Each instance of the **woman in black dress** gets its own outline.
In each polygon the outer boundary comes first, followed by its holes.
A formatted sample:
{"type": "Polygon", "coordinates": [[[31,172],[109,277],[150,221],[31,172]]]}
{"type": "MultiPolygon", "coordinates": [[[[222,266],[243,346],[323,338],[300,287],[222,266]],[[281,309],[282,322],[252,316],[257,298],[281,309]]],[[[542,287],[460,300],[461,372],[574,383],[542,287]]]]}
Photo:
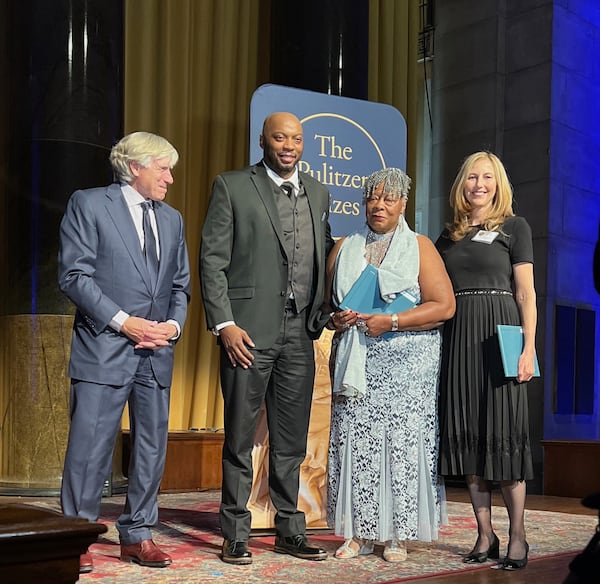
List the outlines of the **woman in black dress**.
{"type": "Polygon", "coordinates": [[[453,221],[441,235],[436,243],[451,279],[456,297],[456,314],[444,327],[439,409],[440,431],[440,473],[447,476],[465,476],[478,527],[478,537],[472,551],[462,559],[467,563],[480,563],[500,557],[498,536],[493,531],[491,513],[491,495],[493,482],[498,482],[508,511],[510,525],[507,555],[497,566],[509,570],[523,568],[527,565],[528,546],[525,535],[524,514],[527,480],[533,477],[528,421],[527,384],[534,374],[535,336],[537,318],[531,230],[524,218],[515,216],[512,209],[512,188],[502,163],[494,154],[477,151],[464,161],[451,189],[450,202],[453,212],[453,221]],[[517,378],[504,378],[496,330],[496,324],[522,325],[525,347],[519,359],[517,378]]]}

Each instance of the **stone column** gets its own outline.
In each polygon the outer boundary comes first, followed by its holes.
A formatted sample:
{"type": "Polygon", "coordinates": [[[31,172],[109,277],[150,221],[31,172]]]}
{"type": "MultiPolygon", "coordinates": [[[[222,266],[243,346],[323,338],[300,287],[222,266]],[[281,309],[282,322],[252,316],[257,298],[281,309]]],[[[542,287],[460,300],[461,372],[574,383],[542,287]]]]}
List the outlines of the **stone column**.
{"type": "Polygon", "coordinates": [[[0,491],[52,492],[59,488],[69,422],[68,407],[69,382],[66,376],[73,308],[57,287],[58,228],[68,198],[75,189],[111,183],[112,177],[108,156],[111,145],[122,135],[123,0],[89,0],[85,2],[28,0],[4,3],[0,31],[9,58],[0,58],[5,100],[0,110],[2,134],[0,146],[0,196],[4,222],[0,228],[1,272],[0,330],[3,338],[0,348],[0,491]]]}

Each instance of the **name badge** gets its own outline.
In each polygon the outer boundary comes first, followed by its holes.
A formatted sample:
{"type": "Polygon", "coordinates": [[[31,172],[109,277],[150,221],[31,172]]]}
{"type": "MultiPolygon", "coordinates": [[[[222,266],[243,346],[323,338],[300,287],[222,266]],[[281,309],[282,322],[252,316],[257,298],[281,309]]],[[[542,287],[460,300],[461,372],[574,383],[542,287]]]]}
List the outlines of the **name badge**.
{"type": "Polygon", "coordinates": [[[472,241],[481,242],[481,243],[490,244],[494,241],[499,234],[499,232],[494,231],[490,231],[480,230],[472,239],[472,241]]]}

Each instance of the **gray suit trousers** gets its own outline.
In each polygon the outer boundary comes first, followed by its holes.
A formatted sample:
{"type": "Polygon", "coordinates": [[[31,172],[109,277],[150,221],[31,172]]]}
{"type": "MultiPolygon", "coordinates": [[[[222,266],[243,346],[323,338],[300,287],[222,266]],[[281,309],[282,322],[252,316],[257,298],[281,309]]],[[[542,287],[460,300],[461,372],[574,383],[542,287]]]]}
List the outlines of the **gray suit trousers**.
{"type": "Polygon", "coordinates": [[[251,528],[251,514],[247,507],[252,485],[252,452],[257,424],[263,401],[266,407],[269,436],[269,487],[271,499],[276,509],[275,526],[278,533],[284,536],[306,533],[305,514],[297,509],[300,467],[306,455],[306,445],[315,371],[313,343],[306,329],[306,309],[298,315],[287,309],[282,320],[280,334],[271,349],[253,350],[254,360],[250,368],[232,367],[224,350],[221,351],[221,379],[224,401],[225,435],[223,453],[223,478],[220,514],[221,526],[224,538],[244,541],[248,539],[251,528]]]}
{"type": "Polygon", "coordinates": [[[70,517],[82,517],[95,522],[99,516],[102,490],[112,468],[112,455],[125,404],[129,402],[131,430],[131,453],[128,477],[128,488],[125,508],[117,523],[121,544],[129,545],[152,537],[150,529],[158,520],[157,496],[164,468],[168,435],[168,421],[170,388],[160,388],[153,374],[149,358],[142,357],[133,380],[126,386],[104,385],[73,379],[71,386],[71,423],[62,481],[61,502],[64,515],[70,517]]]}

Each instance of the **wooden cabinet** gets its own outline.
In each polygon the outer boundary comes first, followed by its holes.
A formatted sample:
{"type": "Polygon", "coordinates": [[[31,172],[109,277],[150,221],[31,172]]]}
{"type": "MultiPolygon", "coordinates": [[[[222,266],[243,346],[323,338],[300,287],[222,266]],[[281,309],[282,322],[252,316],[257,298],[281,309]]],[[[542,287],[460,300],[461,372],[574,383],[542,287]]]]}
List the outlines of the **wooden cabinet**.
{"type": "Polygon", "coordinates": [[[30,505],[14,504],[0,504],[0,582],[7,583],[33,584],[42,582],[46,584],[71,584],[79,581],[79,558],[91,544],[95,543],[99,534],[107,532],[107,527],[103,524],[91,522],[81,518],[67,518],[55,511],[30,505]]]}
{"type": "Polygon", "coordinates": [[[598,462],[600,458],[600,441],[574,441],[542,440],[544,451],[544,495],[582,498],[588,495],[600,492],[600,466],[598,462]]]}
{"type": "MultiPolygon", "coordinates": [[[[182,492],[213,489],[220,489],[222,478],[222,467],[221,460],[223,441],[223,431],[198,430],[200,431],[169,431],[165,468],[161,485],[160,492],[182,492]]],[[[123,431],[123,472],[126,476],[129,462],[129,431],[123,431]]]]}

